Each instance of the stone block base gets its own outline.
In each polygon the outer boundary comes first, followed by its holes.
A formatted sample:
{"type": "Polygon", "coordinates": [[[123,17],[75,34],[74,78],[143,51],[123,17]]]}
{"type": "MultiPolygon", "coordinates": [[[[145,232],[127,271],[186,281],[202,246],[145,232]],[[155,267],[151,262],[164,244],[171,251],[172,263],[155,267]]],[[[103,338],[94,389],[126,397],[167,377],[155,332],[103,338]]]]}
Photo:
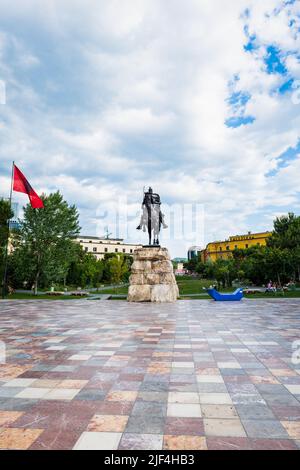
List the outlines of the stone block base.
{"type": "Polygon", "coordinates": [[[131,275],[129,280],[130,284],[127,300],[130,302],[175,302],[179,296],[179,292],[169,254],[167,248],[155,247],[143,247],[134,251],[134,261],[131,270],[131,275]]]}

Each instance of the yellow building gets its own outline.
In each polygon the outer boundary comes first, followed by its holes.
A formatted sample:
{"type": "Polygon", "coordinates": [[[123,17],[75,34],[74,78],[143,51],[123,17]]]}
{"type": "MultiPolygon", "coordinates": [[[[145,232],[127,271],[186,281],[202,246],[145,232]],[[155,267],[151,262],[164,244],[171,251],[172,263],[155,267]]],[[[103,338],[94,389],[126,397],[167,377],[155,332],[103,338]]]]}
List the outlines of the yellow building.
{"type": "Polygon", "coordinates": [[[246,249],[256,245],[261,246],[265,246],[266,244],[267,238],[271,236],[272,232],[265,231],[267,232],[253,233],[249,232],[245,235],[238,235],[229,237],[229,239],[222,241],[218,241],[212,242],[207,244],[206,249],[201,252],[202,261],[210,261],[214,262],[218,259],[226,259],[231,258],[233,249],[246,249]]]}

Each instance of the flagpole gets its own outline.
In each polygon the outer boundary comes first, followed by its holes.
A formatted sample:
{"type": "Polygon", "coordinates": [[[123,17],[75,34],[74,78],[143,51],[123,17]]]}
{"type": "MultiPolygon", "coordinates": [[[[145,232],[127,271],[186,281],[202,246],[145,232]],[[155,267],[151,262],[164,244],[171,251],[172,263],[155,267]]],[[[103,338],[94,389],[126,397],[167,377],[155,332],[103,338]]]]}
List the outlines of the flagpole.
{"type": "MultiPolygon", "coordinates": [[[[10,223],[10,219],[8,219],[7,224],[8,227],[6,244],[5,248],[4,263],[4,268],[2,284],[2,299],[6,298],[5,297],[5,293],[7,281],[7,277],[8,259],[8,249],[9,243],[10,223]]],[[[14,161],[12,162],[11,181],[9,204],[10,209],[11,211],[12,203],[12,194],[13,186],[14,166],[14,161]]]]}

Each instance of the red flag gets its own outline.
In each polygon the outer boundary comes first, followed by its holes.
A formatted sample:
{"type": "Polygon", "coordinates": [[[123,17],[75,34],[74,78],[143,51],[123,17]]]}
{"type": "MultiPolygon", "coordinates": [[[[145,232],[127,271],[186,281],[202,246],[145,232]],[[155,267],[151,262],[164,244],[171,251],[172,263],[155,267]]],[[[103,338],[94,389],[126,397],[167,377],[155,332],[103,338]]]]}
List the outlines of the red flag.
{"type": "Polygon", "coordinates": [[[32,208],[43,208],[44,206],[43,202],[40,198],[36,193],[29,183],[26,178],[16,165],[14,165],[13,172],[13,190],[15,191],[24,193],[28,195],[32,208]]]}

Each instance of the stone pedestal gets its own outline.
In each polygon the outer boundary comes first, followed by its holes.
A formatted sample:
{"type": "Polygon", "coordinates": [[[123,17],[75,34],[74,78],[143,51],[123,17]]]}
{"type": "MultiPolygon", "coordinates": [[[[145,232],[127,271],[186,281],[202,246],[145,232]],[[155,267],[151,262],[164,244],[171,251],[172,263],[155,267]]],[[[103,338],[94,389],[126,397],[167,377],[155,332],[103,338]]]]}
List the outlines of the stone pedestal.
{"type": "Polygon", "coordinates": [[[178,288],[173,270],[173,266],[167,249],[159,247],[145,247],[134,250],[134,261],[131,268],[131,275],[129,280],[130,284],[127,300],[130,302],[175,302],[179,294],[178,288]]]}

